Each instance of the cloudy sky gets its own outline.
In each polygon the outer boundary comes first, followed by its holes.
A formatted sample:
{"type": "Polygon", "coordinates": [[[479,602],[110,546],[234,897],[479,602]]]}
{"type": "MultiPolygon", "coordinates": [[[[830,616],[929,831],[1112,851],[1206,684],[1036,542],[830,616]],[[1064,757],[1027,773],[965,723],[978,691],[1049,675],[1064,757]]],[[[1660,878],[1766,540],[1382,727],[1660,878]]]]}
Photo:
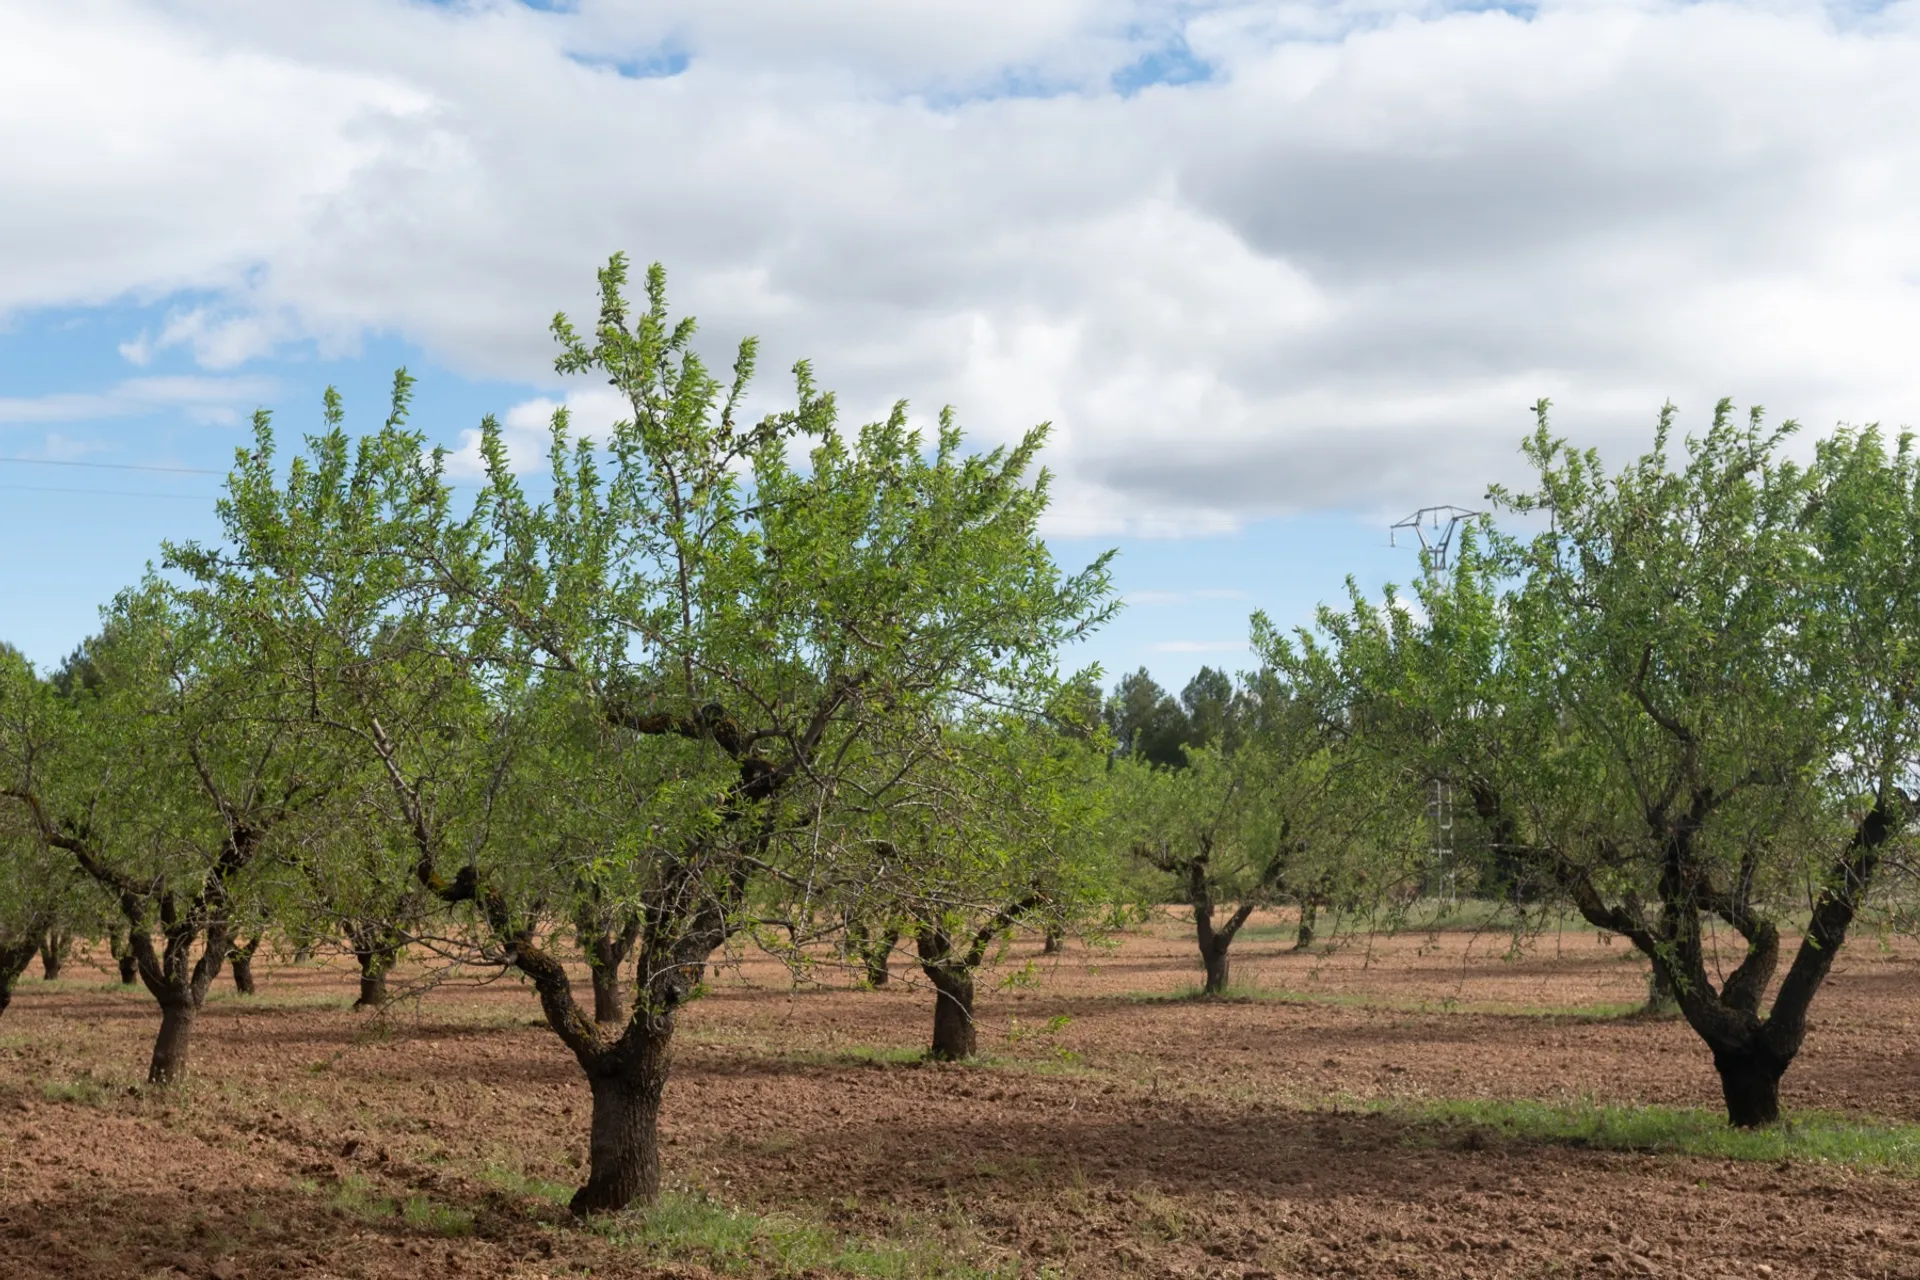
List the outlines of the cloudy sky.
{"type": "Polygon", "coordinates": [[[0,6],[0,457],[0,636],[51,662],[91,630],[97,604],[136,576],[163,537],[210,533],[210,497],[254,407],[271,406],[287,435],[309,426],[329,382],[371,426],[396,364],[423,377],[416,423],[458,448],[484,412],[502,413],[529,463],[554,402],[605,417],[604,397],[552,375],[547,317],[591,308],[593,268],[615,249],[668,265],[676,306],[698,315],[716,361],[745,333],[763,339],[759,407],[782,404],[785,367],[804,355],[857,421],[903,396],[927,417],[949,401],[983,444],[1052,420],[1059,501],[1049,529],[1063,560],[1119,545],[1127,617],[1085,654],[1116,672],[1145,663],[1175,686],[1203,661],[1239,666],[1249,609],[1301,620],[1352,571],[1369,584],[1412,573],[1412,552],[1387,548],[1386,524],[1417,505],[1475,501],[1491,479],[1513,478],[1531,401],[1550,395],[1563,431],[1618,456],[1643,444],[1664,399],[1697,424],[1722,394],[1807,422],[1920,422],[1920,4],[1575,2],[1523,5],[1165,0],[485,0],[440,4],[411,0],[9,0],[0,6]]]}

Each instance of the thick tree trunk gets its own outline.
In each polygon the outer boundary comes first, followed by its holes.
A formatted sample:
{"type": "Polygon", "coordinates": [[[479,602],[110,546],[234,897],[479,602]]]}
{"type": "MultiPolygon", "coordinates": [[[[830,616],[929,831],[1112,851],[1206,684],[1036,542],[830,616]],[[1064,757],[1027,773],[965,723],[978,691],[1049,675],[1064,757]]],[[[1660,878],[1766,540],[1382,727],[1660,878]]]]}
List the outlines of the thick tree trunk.
{"type": "Polygon", "coordinates": [[[1656,963],[1651,966],[1648,984],[1648,995],[1641,1011],[1643,1015],[1651,1017],[1667,1017],[1677,1014],[1679,1006],[1671,976],[1663,965],[1656,963]]]}
{"type": "Polygon", "coordinates": [[[382,1009],[388,1001],[387,975],[397,961],[397,947],[369,941],[359,936],[350,939],[360,971],[360,992],[353,1009],[382,1009]]]}
{"type": "Polygon", "coordinates": [[[1293,950],[1299,952],[1308,950],[1314,945],[1318,905],[1316,899],[1308,898],[1300,903],[1299,918],[1293,950]]]}
{"type": "Polygon", "coordinates": [[[650,1203],[658,1197],[661,1175],[657,1127],[662,1097],[671,1066],[671,1019],[652,1019],[631,1026],[622,1040],[582,1065],[587,1071],[592,1099],[588,1182],[574,1194],[569,1207],[578,1215],[620,1211],[635,1202],[650,1203]]]}
{"type": "Polygon", "coordinates": [[[252,959],[260,944],[261,938],[257,936],[251,942],[243,946],[237,945],[230,949],[228,959],[231,964],[235,986],[239,994],[249,996],[256,994],[256,988],[251,965],[252,959]]]}
{"type": "Polygon", "coordinates": [[[1714,1050],[1714,1064],[1720,1078],[1730,1123],[1736,1127],[1751,1128],[1772,1124],[1779,1119],[1779,1083],[1790,1062],[1779,1058],[1761,1042],[1738,1049],[1714,1050]]]}
{"type": "Polygon", "coordinates": [[[43,979],[49,981],[57,980],[60,976],[72,945],[71,934],[63,930],[49,930],[42,938],[39,949],[43,970],[43,979]]]}
{"type": "Polygon", "coordinates": [[[171,1085],[187,1077],[192,1030],[198,1011],[189,999],[162,1002],[162,1024],[153,1048],[147,1082],[154,1085],[171,1085]]]}
{"type": "Polygon", "coordinates": [[[976,1053],[976,1026],[973,1013],[974,989],[972,974],[964,969],[929,969],[928,975],[936,992],[934,1024],[930,1055],[935,1060],[958,1061],[970,1058],[976,1053]]]}
{"type": "Polygon", "coordinates": [[[138,964],[128,940],[128,930],[123,928],[110,931],[108,935],[109,952],[117,963],[120,980],[123,985],[134,985],[138,976],[138,964]]]}
{"type": "Polygon", "coordinates": [[[597,965],[591,968],[591,975],[596,1023],[616,1025],[625,1020],[626,1015],[620,971],[615,967],[602,967],[597,965]]]}
{"type": "Polygon", "coordinates": [[[1230,980],[1230,965],[1228,944],[1217,940],[1211,948],[1203,948],[1203,960],[1205,968],[1205,978],[1203,993],[1208,996],[1221,996],[1227,992],[1230,980]]]}
{"type": "Polygon", "coordinates": [[[38,945],[36,939],[29,935],[11,943],[0,942],[0,1015],[4,1013],[10,1002],[15,983],[34,958],[38,945]]]}

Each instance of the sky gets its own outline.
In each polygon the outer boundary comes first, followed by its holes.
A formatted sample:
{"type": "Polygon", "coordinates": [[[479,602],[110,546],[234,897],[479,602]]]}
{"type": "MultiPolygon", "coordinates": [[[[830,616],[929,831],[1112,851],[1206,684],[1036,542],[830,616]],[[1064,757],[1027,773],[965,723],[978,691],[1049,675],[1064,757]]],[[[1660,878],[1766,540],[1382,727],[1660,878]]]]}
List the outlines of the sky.
{"type": "Polygon", "coordinates": [[[1121,619],[1067,658],[1117,675],[1143,665],[1176,690],[1202,663],[1241,669],[1251,610],[1297,625],[1353,575],[1367,591],[1417,573],[1416,554],[1387,527],[1417,506],[1479,503],[1489,482],[1525,480],[1516,446],[1546,396],[1558,431],[1619,461],[1646,447],[1662,402],[1701,427],[1722,395],[1823,431],[1837,423],[1920,424],[1920,4],[1586,2],[1521,5],[1173,0],[577,0],[330,0],[326,5],[263,5],[254,0],[7,0],[0,16],[0,636],[50,665],[93,630],[99,605],[137,578],[164,538],[213,537],[212,499],[256,408],[271,408],[283,439],[313,426],[326,385],[347,395],[350,423],[377,425],[397,365],[420,377],[414,421],[469,468],[480,416],[501,415],[518,463],[538,466],[546,415],[565,402],[590,429],[613,418],[603,388],[553,374],[550,316],[592,313],[595,269],[615,250],[667,266],[675,309],[700,317],[703,352],[722,367],[744,334],[763,342],[753,411],[788,404],[791,364],[806,357],[856,426],[904,397],[926,423],[947,403],[982,447],[1049,420],[1056,499],[1045,529],[1058,558],[1074,566],[1116,546],[1121,619]]]}

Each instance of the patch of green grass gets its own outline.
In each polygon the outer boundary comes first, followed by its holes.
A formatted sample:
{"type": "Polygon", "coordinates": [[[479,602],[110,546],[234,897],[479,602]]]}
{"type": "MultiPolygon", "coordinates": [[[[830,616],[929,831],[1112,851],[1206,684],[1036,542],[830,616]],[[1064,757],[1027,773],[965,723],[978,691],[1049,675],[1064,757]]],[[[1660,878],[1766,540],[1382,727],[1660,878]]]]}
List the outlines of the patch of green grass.
{"type": "Polygon", "coordinates": [[[93,1107],[106,1106],[120,1090],[109,1083],[84,1076],[70,1081],[45,1081],[40,1086],[40,1094],[46,1101],[93,1107]]]}
{"type": "Polygon", "coordinates": [[[490,1162],[477,1172],[481,1180],[515,1195],[552,1202],[563,1206],[569,1204],[574,1193],[573,1186],[532,1175],[496,1162],[490,1162]]]}
{"type": "Polygon", "coordinates": [[[944,1241],[932,1239],[900,1243],[843,1237],[819,1225],[785,1214],[760,1215],[732,1208],[698,1191],[668,1191],[651,1207],[591,1222],[594,1227],[615,1242],[663,1261],[692,1261],[732,1274],[796,1276],[822,1271],[888,1280],[988,1280],[1009,1273],[958,1260],[944,1241]]]}
{"type": "Polygon", "coordinates": [[[474,1229],[474,1218],[471,1212],[442,1204],[426,1196],[415,1195],[407,1198],[401,1207],[401,1215],[408,1224],[447,1238],[470,1236],[474,1229]]]}
{"type": "Polygon", "coordinates": [[[1223,996],[1207,997],[1199,985],[1190,985],[1167,992],[1133,992],[1123,998],[1140,1003],[1171,1003],[1211,999],[1227,1002],[1260,1003],[1264,1002],[1375,1009],[1428,1014],[1463,1014],[1504,1017],[1608,1020],[1631,1016],[1644,1007],[1637,1002],[1599,1002],[1577,1005],[1530,1004],[1513,1002],[1423,998],[1360,993],[1302,991],[1253,983],[1233,983],[1223,996]]]}
{"type": "Polygon", "coordinates": [[[1704,1109],[1502,1100],[1451,1099],[1422,1102],[1380,1101],[1368,1104],[1373,1110],[1505,1139],[1552,1143],[1608,1150],[1687,1155],[1760,1162],[1791,1160],[1839,1164],[1920,1176],[1920,1126],[1868,1122],[1829,1113],[1811,1112],[1790,1116],[1779,1124],[1759,1129],[1735,1129],[1720,1113],[1704,1109]]]}
{"type": "Polygon", "coordinates": [[[329,1206],[361,1220],[372,1223],[404,1222],[408,1226],[444,1237],[461,1237],[471,1235],[474,1229],[474,1216],[469,1211],[444,1204],[424,1195],[411,1195],[400,1201],[381,1194],[372,1182],[359,1174],[348,1174],[327,1193],[314,1179],[296,1178],[293,1184],[298,1191],[311,1195],[325,1195],[329,1206]]]}

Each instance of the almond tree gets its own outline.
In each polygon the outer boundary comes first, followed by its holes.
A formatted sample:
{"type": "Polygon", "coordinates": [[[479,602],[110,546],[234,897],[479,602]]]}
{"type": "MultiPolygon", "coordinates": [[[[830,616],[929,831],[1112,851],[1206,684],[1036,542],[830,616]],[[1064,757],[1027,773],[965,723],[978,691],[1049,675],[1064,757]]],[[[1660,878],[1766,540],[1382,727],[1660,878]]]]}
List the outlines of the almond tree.
{"type": "Polygon", "coordinates": [[[1907,831],[1920,726],[1913,703],[1920,643],[1920,472],[1905,439],[1890,453],[1877,433],[1841,434],[1821,444],[1811,470],[1788,462],[1781,447],[1791,429],[1737,424],[1725,402],[1678,466],[1668,458],[1672,411],[1663,414],[1654,450],[1616,474],[1549,433],[1544,402],[1526,453],[1540,475],[1534,491],[1491,495],[1506,510],[1551,512],[1551,528],[1526,539],[1469,539],[1456,573],[1421,588],[1418,607],[1322,613],[1323,639],[1271,651],[1325,698],[1328,712],[1389,743],[1423,776],[1451,778],[1471,799],[1499,851],[1563,893],[1591,924],[1622,934],[1647,956],[1712,1054],[1731,1122],[1749,1127],[1778,1117],[1778,1083],[1803,1042],[1810,1005],[1888,853],[1907,831]],[[1716,982],[1705,941],[1714,920],[1744,940],[1744,956],[1716,982]],[[1811,916],[1769,1006],[1766,997],[1781,964],[1783,921],[1804,910],[1811,916]]]}
{"type": "Polygon", "coordinates": [[[560,373],[606,377],[630,407],[603,447],[575,437],[564,413],[555,415],[552,498],[539,504],[525,496],[491,420],[481,431],[489,484],[472,512],[456,516],[438,457],[404,426],[405,378],[387,427],[351,446],[335,417],[281,484],[267,427],[230,482],[226,545],[180,557],[232,627],[261,627],[311,671],[318,717],[344,749],[385,774],[394,826],[412,842],[418,883],[471,916],[495,957],[532,981],[550,1027],[579,1063],[593,1094],[589,1180],[572,1202],[584,1214],[653,1199],[661,1180],[656,1128],[679,1008],[698,995],[709,960],[730,937],[766,922],[782,896],[810,883],[817,843],[796,837],[835,805],[844,773],[878,742],[911,770],[959,704],[1036,704],[1052,686],[1055,650],[1110,609],[1103,563],[1073,577],[1058,572],[1035,533],[1047,486],[1033,467],[1044,429],[1006,449],[970,454],[948,419],[931,441],[908,427],[904,408],[849,437],[802,365],[794,408],[746,426],[734,416],[752,370],[753,344],[743,343],[730,385],[712,379],[692,349],[693,325],[668,318],[661,271],[649,271],[645,308],[629,310],[623,259],[601,272],[601,312],[590,338],[556,319],[560,373]],[[605,1024],[581,1007],[547,929],[586,894],[614,919],[637,913],[630,1014],[605,1024]]]}
{"type": "Polygon", "coordinates": [[[147,1076],[153,1084],[169,1084],[186,1077],[194,1021],[235,940],[232,932],[270,839],[325,787],[303,772],[300,733],[254,655],[227,642],[206,616],[182,606],[167,584],[153,578],[117,597],[88,653],[98,682],[66,695],[16,667],[0,673],[0,795],[50,848],[60,850],[113,898],[125,924],[138,975],[161,1009],[161,1022],[147,1076]]]}

